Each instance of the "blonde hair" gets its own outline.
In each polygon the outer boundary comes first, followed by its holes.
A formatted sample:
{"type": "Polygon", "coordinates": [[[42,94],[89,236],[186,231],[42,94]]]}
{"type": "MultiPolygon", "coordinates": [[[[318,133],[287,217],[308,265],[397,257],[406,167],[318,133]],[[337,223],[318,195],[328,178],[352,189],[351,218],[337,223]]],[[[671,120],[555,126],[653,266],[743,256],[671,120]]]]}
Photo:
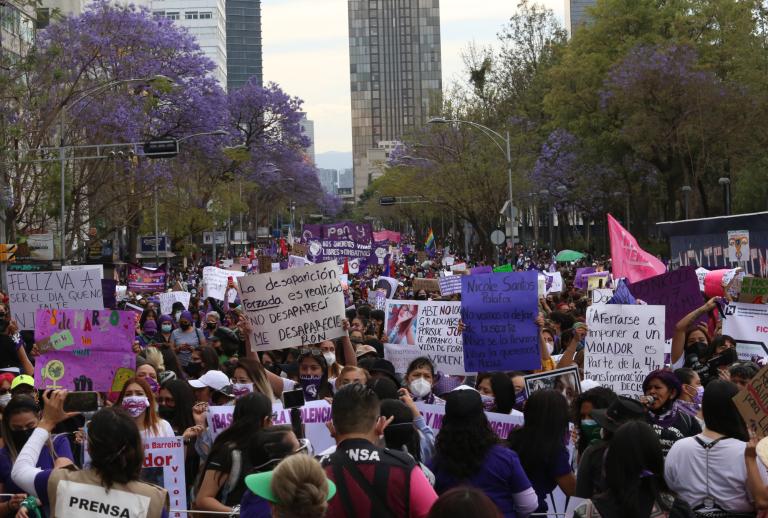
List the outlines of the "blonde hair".
{"type": "Polygon", "coordinates": [[[273,504],[281,518],[320,518],[325,515],[328,507],[327,498],[329,487],[325,472],[318,461],[308,455],[300,454],[295,454],[289,456],[279,463],[272,475],[271,488],[278,503],[273,504]]]}
{"type": "Polygon", "coordinates": [[[165,370],[164,360],[161,352],[157,349],[153,347],[148,347],[145,351],[146,361],[155,368],[155,370],[158,375],[165,370]]]}

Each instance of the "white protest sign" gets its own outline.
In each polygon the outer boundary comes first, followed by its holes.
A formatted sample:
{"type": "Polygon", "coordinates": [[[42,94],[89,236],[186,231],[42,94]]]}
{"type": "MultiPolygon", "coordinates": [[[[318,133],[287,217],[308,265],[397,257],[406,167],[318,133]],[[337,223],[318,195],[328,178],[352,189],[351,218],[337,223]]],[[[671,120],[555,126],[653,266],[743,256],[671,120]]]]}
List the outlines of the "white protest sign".
{"type": "Polygon", "coordinates": [[[18,322],[20,329],[25,330],[35,330],[35,311],[40,308],[61,309],[104,309],[103,302],[101,280],[93,270],[75,271],[15,272],[7,272],[7,281],[12,318],[18,322]]]}
{"type": "Polygon", "coordinates": [[[62,266],[62,271],[77,271],[90,270],[98,273],[98,278],[103,280],[104,276],[104,269],[103,265],[99,264],[93,265],[66,265],[62,266]]]}
{"type": "Polygon", "coordinates": [[[541,272],[545,279],[545,286],[546,294],[562,292],[564,285],[561,272],[541,272]]]}
{"type": "Polygon", "coordinates": [[[462,271],[466,271],[467,270],[467,266],[465,262],[461,262],[463,263],[457,263],[450,265],[450,270],[454,272],[462,271]]]}
{"type": "MultiPolygon", "coordinates": [[[[243,272],[238,272],[209,266],[203,268],[203,278],[202,282],[205,296],[223,301],[229,278],[237,278],[247,275],[243,272]]],[[[230,299],[232,299],[232,295],[230,291],[230,299]]],[[[228,301],[232,302],[233,300],[228,301]]]]}
{"type": "Polygon", "coordinates": [[[294,255],[290,255],[288,262],[288,269],[305,266],[306,266],[312,263],[304,257],[294,255]]]}
{"type": "Polygon", "coordinates": [[[304,267],[255,275],[249,275],[238,279],[242,306],[253,328],[251,343],[254,352],[313,344],[347,335],[342,328],[342,321],[345,317],[344,297],[335,260],[304,267]]]}
{"type": "MultiPolygon", "coordinates": [[[[304,424],[306,438],[310,441],[315,452],[319,453],[334,445],[335,441],[331,436],[326,424],[331,421],[331,405],[325,400],[309,401],[301,408],[302,420],[304,424]]],[[[234,406],[214,406],[209,408],[208,417],[208,427],[213,440],[225,429],[229,427],[232,421],[234,406]]],[[[278,415],[273,421],[274,425],[291,425],[290,410],[283,409],[281,401],[273,402],[273,412],[278,415]]]]}
{"type": "Polygon", "coordinates": [[[462,277],[458,275],[441,276],[438,280],[440,288],[441,295],[446,296],[457,294],[461,294],[462,277]]]}
{"type": "Polygon", "coordinates": [[[161,314],[166,315],[170,315],[172,312],[172,307],[175,302],[182,302],[184,309],[188,309],[191,296],[190,292],[178,291],[171,292],[165,292],[160,294],[159,297],[161,314]]]}
{"type": "Polygon", "coordinates": [[[274,262],[271,264],[271,268],[273,272],[280,271],[281,269],[280,263],[279,262],[275,263],[274,262]]]}
{"type": "MultiPolygon", "coordinates": [[[[487,418],[492,429],[500,439],[506,440],[510,432],[523,426],[524,422],[524,418],[522,414],[511,415],[491,412],[485,412],[487,418]]],[[[441,427],[443,419],[445,415],[445,405],[426,404],[421,402],[416,402],[417,407],[421,413],[425,420],[427,425],[437,434],[441,427]]]]}
{"type": "Polygon", "coordinates": [[[385,312],[385,332],[389,341],[385,344],[385,358],[394,364],[396,372],[405,373],[408,365],[414,359],[424,356],[430,358],[438,371],[453,375],[465,375],[461,332],[458,332],[458,323],[461,316],[461,302],[407,301],[388,300],[385,312]]]}
{"type": "Polygon", "coordinates": [[[116,301],[122,301],[127,299],[127,286],[121,285],[117,285],[116,288],[116,301]]]}
{"type": "Polygon", "coordinates": [[[591,301],[592,305],[607,304],[613,296],[614,290],[607,288],[603,288],[601,289],[596,289],[591,292],[591,301]]]}
{"type": "Polygon", "coordinates": [[[705,279],[707,275],[711,271],[701,267],[700,267],[695,270],[697,277],[699,285],[700,291],[703,292],[705,291],[705,279]]]}
{"type": "Polygon", "coordinates": [[[723,321],[723,334],[733,337],[736,341],[736,349],[740,360],[752,360],[756,358],[768,358],[768,304],[731,303],[725,309],[725,317],[723,321]]]}
{"type": "MultiPolygon", "coordinates": [[[[151,483],[164,488],[168,492],[171,509],[187,509],[185,470],[184,460],[185,456],[183,437],[164,437],[162,438],[144,438],[144,460],[142,469],[140,473],[140,480],[151,483]]],[[[171,513],[167,516],[182,516],[182,513],[171,513]]]]}
{"type": "Polygon", "coordinates": [[[610,388],[619,395],[636,396],[643,395],[642,383],[648,373],[663,366],[665,345],[665,306],[652,305],[630,305],[607,304],[588,307],[587,315],[588,334],[586,340],[586,352],[584,360],[584,376],[610,388]]]}

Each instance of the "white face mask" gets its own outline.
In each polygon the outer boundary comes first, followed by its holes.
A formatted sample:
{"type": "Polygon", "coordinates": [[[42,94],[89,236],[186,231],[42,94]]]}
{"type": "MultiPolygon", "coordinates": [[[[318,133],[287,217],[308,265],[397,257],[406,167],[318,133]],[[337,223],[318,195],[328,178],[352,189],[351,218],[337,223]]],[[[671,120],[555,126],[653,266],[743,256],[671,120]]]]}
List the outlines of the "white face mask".
{"type": "Polygon", "coordinates": [[[549,354],[552,354],[554,349],[554,342],[549,341],[548,340],[545,344],[547,348],[549,354]]]}
{"type": "Polygon", "coordinates": [[[409,387],[410,391],[415,397],[420,398],[426,397],[430,393],[432,389],[431,383],[425,379],[420,377],[421,378],[417,378],[410,382],[409,387]]]}
{"type": "Polygon", "coordinates": [[[0,407],[4,407],[8,404],[11,399],[12,395],[9,393],[5,393],[7,394],[0,395],[0,407]]]}
{"type": "Polygon", "coordinates": [[[334,352],[324,352],[323,355],[329,367],[333,365],[336,361],[336,356],[334,352]]]}

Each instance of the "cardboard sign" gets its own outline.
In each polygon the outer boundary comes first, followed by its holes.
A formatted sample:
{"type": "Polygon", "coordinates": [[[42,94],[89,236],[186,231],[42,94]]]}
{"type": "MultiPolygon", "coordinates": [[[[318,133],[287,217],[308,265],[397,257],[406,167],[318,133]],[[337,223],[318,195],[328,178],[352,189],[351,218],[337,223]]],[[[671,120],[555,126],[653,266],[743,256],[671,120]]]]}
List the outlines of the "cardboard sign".
{"type": "MultiPolygon", "coordinates": [[[[234,279],[247,275],[243,272],[238,272],[209,266],[203,268],[203,273],[202,284],[205,296],[223,301],[227,290],[228,282],[230,277],[234,279]]],[[[232,291],[230,289],[230,298],[229,302],[233,301],[232,291]]]]}
{"type": "Polygon", "coordinates": [[[441,295],[446,296],[457,294],[461,294],[462,277],[455,275],[451,275],[449,276],[444,276],[439,278],[438,281],[440,288],[441,295]]]}
{"type": "MultiPolygon", "coordinates": [[[[487,418],[492,429],[500,439],[506,440],[510,433],[516,429],[522,427],[524,423],[524,417],[520,414],[512,415],[490,412],[485,412],[487,418]]],[[[420,402],[415,403],[425,420],[427,425],[437,434],[441,427],[445,414],[445,405],[431,405],[420,402]]]]}
{"type": "Polygon", "coordinates": [[[768,305],[764,304],[731,303],[725,309],[725,318],[723,322],[723,334],[733,337],[736,342],[736,348],[740,360],[747,361],[752,361],[763,358],[768,359],[768,305]]]}
{"type": "MultiPolygon", "coordinates": [[[[183,437],[163,437],[159,438],[144,439],[144,461],[140,475],[140,480],[162,487],[168,491],[171,509],[187,509],[185,470],[184,461],[185,457],[183,437]]],[[[178,513],[170,512],[168,517],[181,517],[187,513],[178,513]]]]}
{"type": "Polygon", "coordinates": [[[37,310],[35,336],[41,354],[35,364],[35,387],[39,389],[55,388],[82,391],[98,391],[102,392],[119,391],[126,378],[131,376],[135,367],[135,355],[132,350],[135,333],[135,317],[131,311],[97,310],[92,311],[74,310],[42,310],[37,310]]]}
{"type": "Polygon", "coordinates": [[[307,245],[297,243],[292,246],[292,250],[295,255],[298,256],[304,257],[307,255],[308,249],[307,245]]]}
{"type": "Polygon", "coordinates": [[[251,343],[254,351],[261,351],[303,346],[344,336],[346,332],[342,328],[342,321],[345,317],[344,298],[337,265],[333,260],[325,263],[271,273],[245,276],[238,278],[243,309],[253,328],[251,343]]]}
{"type": "Polygon", "coordinates": [[[96,310],[104,308],[101,280],[93,270],[84,270],[80,271],[7,272],[7,281],[12,318],[17,322],[21,330],[35,330],[35,314],[39,308],[64,309],[87,309],[96,310]]]}
{"type": "MultiPolygon", "coordinates": [[[[646,279],[629,285],[629,290],[633,296],[650,305],[658,305],[665,306],[666,323],[665,332],[665,338],[673,338],[677,322],[704,303],[699,287],[698,279],[694,267],[685,267],[646,279]]],[[[702,315],[698,321],[706,321],[706,315],[702,315]]]]}
{"type": "Polygon", "coordinates": [[[162,315],[170,315],[172,312],[172,307],[175,302],[182,302],[184,309],[188,309],[191,296],[190,292],[180,291],[174,291],[172,292],[164,292],[159,295],[160,309],[162,315]]]}
{"type": "Polygon", "coordinates": [[[768,278],[744,277],[742,280],[741,288],[739,296],[739,302],[754,304],[768,304],[768,278]]]}
{"type": "Polygon", "coordinates": [[[591,292],[591,305],[608,304],[615,292],[611,289],[596,289],[591,292]]]}
{"type": "Polygon", "coordinates": [[[649,372],[663,367],[665,346],[664,333],[665,315],[663,306],[607,304],[589,307],[587,311],[587,322],[588,330],[584,363],[584,372],[585,378],[591,379],[611,389],[619,395],[636,396],[643,396],[642,383],[649,372]]]}
{"type": "Polygon", "coordinates": [[[768,365],[760,370],[748,384],[746,388],[740,391],[733,399],[734,402],[748,429],[754,429],[758,437],[761,438],[768,436],[768,365]]]}
{"type": "Polygon", "coordinates": [[[272,258],[265,256],[259,256],[258,261],[258,269],[259,273],[268,273],[272,271],[272,258]]]}
{"type": "Polygon", "coordinates": [[[413,281],[413,289],[415,293],[421,290],[428,292],[426,293],[436,292],[440,292],[440,286],[438,280],[436,279],[415,278],[413,281]]]}
{"type": "Polygon", "coordinates": [[[389,340],[385,345],[385,358],[393,363],[397,372],[405,374],[408,364],[414,359],[424,356],[430,358],[438,371],[453,375],[465,375],[463,351],[461,336],[458,332],[458,324],[461,313],[461,302],[413,301],[398,301],[388,300],[385,313],[385,332],[389,340]]]}
{"type": "Polygon", "coordinates": [[[541,368],[538,339],[538,329],[534,321],[538,313],[537,272],[495,273],[462,277],[462,318],[465,328],[463,338],[465,369],[469,372],[516,370],[533,370],[541,368]]]}

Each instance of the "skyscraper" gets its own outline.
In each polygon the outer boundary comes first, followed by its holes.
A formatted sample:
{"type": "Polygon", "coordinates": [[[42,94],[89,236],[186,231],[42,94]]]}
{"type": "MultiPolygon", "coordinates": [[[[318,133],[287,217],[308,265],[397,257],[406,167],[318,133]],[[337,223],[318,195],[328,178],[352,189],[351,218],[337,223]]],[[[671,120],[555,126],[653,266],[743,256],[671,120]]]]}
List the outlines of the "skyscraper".
{"type": "Polygon", "coordinates": [[[589,23],[590,16],[587,10],[590,7],[594,6],[596,4],[596,0],[565,0],[565,6],[566,10],[565,15],[565,22],[569,31],[572,36],[574,32],[579,26],[589,23]]]}
{"type": "Polygon", "coordinates": [[[262,84],[263,80],[262,63],[261,10],[261,0],[226,0],[226,33],[228,90],[231,91],[244,85],[253,76],[257,77],[258,84],[262,84]]]}
{"type": "Polygon", "coordinates": [[[370,181],[368,168],[364,166],[368,149],[379,147],[379,142],[400,140],[409,132],[425,124],[429,116],[437,113],[441,84],[441,64],[439,0],[348,0],[348,9],[354,179],[354,198],[360,197],[370,181]]]}
{"type": "Polygon", "coordinates": [[[315,148],[314,121],[308,119],[307,114],[302,112],[302,118],[300,122],[301,127],[304,135],[308,137],[310,141],[309,146],[304,150],[309,160],[314,164],[315,162],[315,148]]]}

